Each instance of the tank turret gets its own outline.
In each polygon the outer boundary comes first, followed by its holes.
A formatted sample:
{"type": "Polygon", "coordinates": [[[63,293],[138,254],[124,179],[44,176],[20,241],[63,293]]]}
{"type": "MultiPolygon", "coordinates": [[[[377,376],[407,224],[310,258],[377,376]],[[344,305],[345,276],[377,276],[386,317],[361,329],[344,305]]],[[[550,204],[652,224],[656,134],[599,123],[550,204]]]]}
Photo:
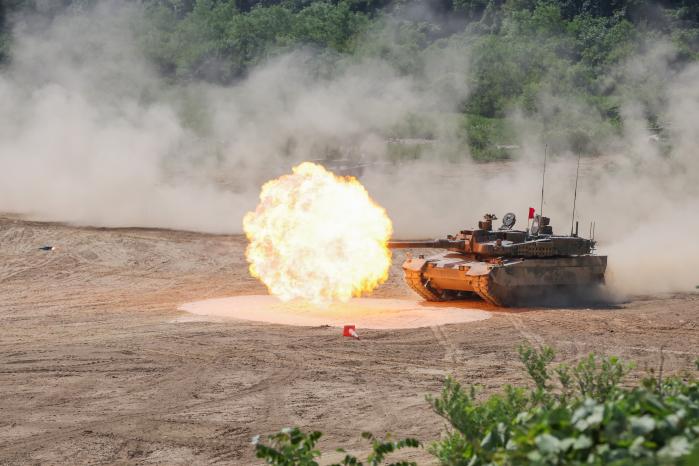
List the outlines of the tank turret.
{"type": "Polygon", "coordinates": [[[589,254],[594,250],[594,241],[573,235],[569,236],[554,236],[547,217],[538,217],[534,219],[531,231],[513,230],[515,218],[513,214],[509,214],[504,218],[510,222],[505,224],[497,230],[492,230],[492,221],[498,218],[491,214],[486,214],[483,221],[479,221],[479,228],[474,230],[463,230],[457,235],[449,235],[446,239],[424,240],[390,241],[387,246],[393,249],[416,248],[427,248],[446,249],[467,254],[471,254],[480,258],[505,257],[543,257],[566,256],[589,254]]]}

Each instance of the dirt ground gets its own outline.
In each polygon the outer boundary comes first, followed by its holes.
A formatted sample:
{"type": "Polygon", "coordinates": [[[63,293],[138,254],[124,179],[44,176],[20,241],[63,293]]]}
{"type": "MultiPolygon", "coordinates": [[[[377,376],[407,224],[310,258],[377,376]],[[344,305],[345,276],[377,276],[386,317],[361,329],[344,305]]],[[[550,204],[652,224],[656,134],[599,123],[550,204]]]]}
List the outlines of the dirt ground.
{"type": "MultiPolygon", "coordinates": [[[[417,437],[425,442],[438,438],[445,422],[430,411],[424,395],[437,394],[447,373],[464,383],[482,384],[485,393],[525,379],[515,351],[522,341],[556,346],[560,360],[574,360],[591,351],[618,355],[638,362],[637,378],[648,367],[658,367],[663,346],[666,373],[691,368],[699,353],[699,294],[637,298],[618,306],[599,309],[524,309],[504,311],[481,306],[495,315],[480,322],[407,330],[362,330],[362,341],[342,338],[336,328],[283,326],[242,321],[213,322],[176,310],[181,303],[215,297],[265,293],[264,288],[249,276],[243,253],[245,238],[159,230],[82,228],[25,221],[5,215],[0,223],[0,464],[71,463],[257,464],[250,443],[251,437],[295,425],[324,431],[321,447],[328,452],[342,445],[354,453],[368,450],[361,431],[417,437]],[[42,245],[55,245],[55,251],[39,251],[42,245]]],[[[414,297],[402,282],[398,252],[389,280],[373,297],[414,297]]],[[[420,450],[407,457],[429,462],[430,455],[420,450]]]]}

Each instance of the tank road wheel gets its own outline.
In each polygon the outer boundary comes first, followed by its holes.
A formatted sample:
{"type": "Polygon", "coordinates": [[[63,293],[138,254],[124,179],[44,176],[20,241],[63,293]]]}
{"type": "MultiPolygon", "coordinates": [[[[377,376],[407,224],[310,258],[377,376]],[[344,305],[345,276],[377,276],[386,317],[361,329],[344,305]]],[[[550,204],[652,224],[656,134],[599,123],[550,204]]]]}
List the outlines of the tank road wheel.
{"type": "Polygon", "coordinates": [[[420,296],[427,301],[443,301],[443,299],[423,280],[421,272],[407,269],[404,269],[406,283],[420,296]]]}
{"type": "Polygon", "coordinates": [[[445,301],[466,301],[481,300],[481,298],[476,292],[472,291],[445,290],[441,292],[442,300],[445,301]]]}

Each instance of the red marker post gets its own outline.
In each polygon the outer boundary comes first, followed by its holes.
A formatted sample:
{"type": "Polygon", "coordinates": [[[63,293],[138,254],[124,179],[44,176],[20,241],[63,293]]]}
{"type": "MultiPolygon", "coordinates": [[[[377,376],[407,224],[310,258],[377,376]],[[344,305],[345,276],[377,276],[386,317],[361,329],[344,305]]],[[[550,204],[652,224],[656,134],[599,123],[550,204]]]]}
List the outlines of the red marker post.
{"type": "Polygon", "coordinates": [[[343,336],[346,337],[350,337],[354,338],[358,340],[360,339],[356,331],[355,325],[345,325],[343,329],[343,336]]]}

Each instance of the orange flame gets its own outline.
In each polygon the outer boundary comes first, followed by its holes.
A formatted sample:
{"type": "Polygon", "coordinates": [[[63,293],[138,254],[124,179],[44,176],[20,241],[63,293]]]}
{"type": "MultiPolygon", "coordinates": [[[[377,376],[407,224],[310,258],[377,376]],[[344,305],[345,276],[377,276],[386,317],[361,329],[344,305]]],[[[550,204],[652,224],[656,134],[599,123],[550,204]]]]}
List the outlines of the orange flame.
{"type": "Polygon", "coordinates": [[[249,242],[246,252],[250,273],[266,285],[270,293],[285,301],[299,298],[318,304],[325,304],[334,300],[346,301],[350,298],[371,291],[387,279],[391,258],[387,244],[392,232],[392,224],[385,211],[370,198],[365,188],[354,177],[339,177],[317,164],[305,162],[292,169],[293,173],[268,182],[263,185],[258,206],[254,212],[248,212],[243,219],[243,227],[249,242]]]}

